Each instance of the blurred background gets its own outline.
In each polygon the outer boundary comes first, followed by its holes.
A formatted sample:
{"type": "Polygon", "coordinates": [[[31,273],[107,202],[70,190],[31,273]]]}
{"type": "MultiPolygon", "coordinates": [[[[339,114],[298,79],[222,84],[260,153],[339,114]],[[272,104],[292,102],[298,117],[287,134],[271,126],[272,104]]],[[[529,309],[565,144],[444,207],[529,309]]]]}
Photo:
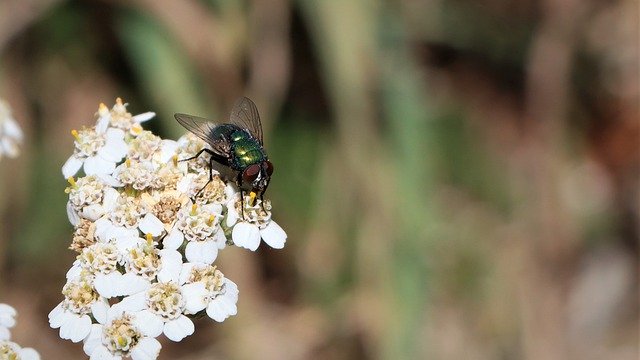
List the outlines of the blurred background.
{"type": "Polygon", "coordinates": [[[220,324],[200,319],[195,334],[178,344],[164,341],[160,359],[633,359],[639,358],[638,263],[640,128],[638,113],[638,3],[633,0],[480,0],[314,1],[151,0],[121,1],[1,0],[0,5],[0,96],[10,103],[26,137],[20,158],[0,161],[0,301],[16,306],[20,314],[13,338],[22,345],[36,348],[47,359],[84,359],[81,345],[61,340],[47,322],[47,313],[62,300],[61,289],[75,253],[67,249],[72,231],[65,214],[66,184],[59,169],[73,150],[70,130],[92,124],[100,101],[111,107],[118,95],[128,102],[132,114],[155,110],[158,117],[146,125],[164,137],[177,138],[185,132],[172,117],[178,111],[224,120],[235,98],[244,94],[256,101],[264,122],[266,147],[276,169],[268,194],[274,205],[274,218],[289,234],[286,248],[278,251],[262,246],[257,253],[228,248],[219,258],[220,269],[240,287],[239,314],[220,324]]]}

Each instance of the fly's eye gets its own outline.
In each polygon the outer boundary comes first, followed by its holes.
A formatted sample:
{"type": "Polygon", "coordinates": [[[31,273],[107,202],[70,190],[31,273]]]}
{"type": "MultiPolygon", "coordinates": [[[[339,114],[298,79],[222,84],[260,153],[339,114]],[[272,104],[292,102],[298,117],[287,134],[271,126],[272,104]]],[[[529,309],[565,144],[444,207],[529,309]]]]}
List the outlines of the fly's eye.
{"type": "Polygon", "coordinates": [[[249,183],[252,183],[257,177],[260,171],[260,168],[258,164],[252,164],[245,169],[242,176],[243,176],[243,180],[249,183]]]}
{"type": "Polygon", "coordinates": [[[266,161],[266,171],[269,176],[271,176],[274,170],[273,165],[270,161],[266,161]]]}

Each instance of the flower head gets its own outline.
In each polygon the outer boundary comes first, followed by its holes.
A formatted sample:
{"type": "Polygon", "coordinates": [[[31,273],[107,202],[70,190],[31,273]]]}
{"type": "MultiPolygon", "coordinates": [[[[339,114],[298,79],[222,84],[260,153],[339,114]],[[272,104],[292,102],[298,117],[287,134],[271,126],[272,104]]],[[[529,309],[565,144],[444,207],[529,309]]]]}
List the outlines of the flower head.
{"type": "MultiPolygon", "coordinates": [[[[194,319],[205,314],[215,321],[220,322],[237,313],[238,287],[214,265],[220,250],[231,244],[256,250],[261,238],[273,248],[283,248],[287,235],[272,219],[270,202],[255,199],[255,193],[241,200],[234,183],[215,171],[209,172],[209,159],[204,157],[183,161],[196,155],[207,144],[189,133],[176,141],[164,139],[142,128],[142,123],[154,116],[152,112],[134,116],[126,111],[126,104],[119,98],[111,109],[101,103],[95,126],[72,132],[75,139],[73,154],[62,169],[69,182],[67,214],[74,229],[70,248],[79,254],[67,274],[67,281],[62,290],[63,299],[49,314],[50,326],[59,330],[61,338],[84,343],[84,350],[91,358],[118,359],[125,357],[136,359],[155,359],[161,347],[156,337],[163,335],[173,341],[180,341],[195,332],[194,319]],[[83,167],[84,173],[73,177],[83,167]]],[[[0,330],[2,323],[2,315],[0,306],[0,330]]]]}

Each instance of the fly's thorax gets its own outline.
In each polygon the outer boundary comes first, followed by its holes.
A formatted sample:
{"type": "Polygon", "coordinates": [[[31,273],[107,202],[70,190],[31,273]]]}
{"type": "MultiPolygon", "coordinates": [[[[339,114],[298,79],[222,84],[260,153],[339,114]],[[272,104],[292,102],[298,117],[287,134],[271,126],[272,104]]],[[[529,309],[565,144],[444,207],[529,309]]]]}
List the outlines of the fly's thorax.
{"type": "Polygon", "coordinates": [[[240,130],[231,134],[232,166],[237,170],[242,170],[252,164],[260,163],[266,160],[266,155],[259,141],[251,136],[245,130],[240,130]]]}

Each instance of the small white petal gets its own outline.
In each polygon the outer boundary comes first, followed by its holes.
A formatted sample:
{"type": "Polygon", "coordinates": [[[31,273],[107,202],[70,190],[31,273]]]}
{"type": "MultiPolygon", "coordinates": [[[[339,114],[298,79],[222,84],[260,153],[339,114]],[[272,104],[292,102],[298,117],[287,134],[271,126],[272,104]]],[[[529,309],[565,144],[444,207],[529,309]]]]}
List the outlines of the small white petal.
{"type": "Polygon", "coordinates": [[[13,307],[7,304],[0,303],[0,326],[11,328],[15,325],[16,321],[15,318],[18,312],[13,307]]]}
{"type": "Polygon", "coordinates": [[[91,319],[86,315],[81,316],[67,312],[67,314],[60,328],[60,338],[70,340],[75,343],[76,343],[82,340],[88,336],[91,329],[91,319]]]}
{"type": "Polygon", "coordinates": [[[75,227],[80,221],[80,217],[71,204],[71,202],[67,202],[67,206],[66,207],[68,218],[71,224],[75,227]]]}
{"type": "Polygon", "coordinates": [[[185,307],[185,313],[190,314],[194,314],[204,309],[207,305],[205,301],[208,291],[206,288],[204,283],[200,282],[188,284],[182,286],[182,292],[184,296],[186,302],[185,307]]]}
{"type": "Polygon", "coordinates": [[[265,228],[260,231],[262,238],[267,244],[273,248],[277,249],[281,249],[284,247],[287,237],[285,232],[275,221],[271,221],[265,228]]]}
{"type": "Polygon", "coordinates": [[[153,313],[148,310],[143,310],[136,313],[135,316],[135,324],[145,336],[156,337],[160,335],[163,330],[164,322],[161,317],[153,313]]]}
{"type": "Polygon", "coordinates": [[[124,298],[118,303],[112,306],[124,312],[137,312],[142,310],[146,308],[146,296],[144,291],[128,296],[124,298]]]}
{"type": "Polygon", "coordinates": [[[120,287],[122,276],[119,272],[113,272],[108,274],[97,274],[94,280],[94,286],[97,292],[102,296],[106,298],[110,298],[121,295],[121,291],[120,287]]]}
{"type": "Polygon", "coordinates": [[[136,236],[132,236],[131,234],[124,234],[113,236],[112,232],[112,238],[116,239],[114,244],[118,250],[118,251],[122,253],[126,253],[130,250],[136,247],[141,243],[141,239],[136,236]]]}
{"type": "Polygon", "coordinates": [[[175,250],[179,248],[182,244],[184,241],[184,236],[182,232],[176,228],[173,228],[169,234],[164,238],[163,242],[162,242],[165,249],[170,249],[175,250]]]}
{"type": "Polygon", "coordinates": [[[98,220],[103,214],[104,216],[104,209],[102,205],[98,204],[93,204],[91,205],[85,206],[82,210],[82,217],[83,217],[89,220],[94,221],[98,220]]]}
{"type": "Polygon", "coordinates": [[[67,271],[66,276],[67,281],[72,280],[79,278],[82,272],[82,264],[79,260],[75,260],[71,268],[67,271]]]}
{"type": "Polygon", "coordinates": [[[110,113],[106,113],[98,119],[96,124],[95,131],[100,134],[104,134],[107,131],[109,124],[111,118],[110,113]]]}
{"type": "Polygon", "coordinates": [[[127,273],[122,276],[122,286],[121,284],[122,291],[121,295],[131,295],[145,290],[150,287],[150,281],[140,276],[136,275],[132,273],[127,273]]]}
{"type": "Polygon", "coordinates": [[[117,162],[121,161],[123,157],[127,154],[128,150],[128,146],[124,140],[124,132],[119,129],[111,128],[107,130],[106,137],[106,141],[104,146],[97,153],[105,159],[110,161],[117,162]]]}
{"type": "Polygon", "coordinates": [[[75,175],[82,166],[84,161],[78,158],[74,155],[71,155],[65,163],[62,168],[62,172],[65,179],[75,175]]]}
{"type": "Polygon", "coordinates": [[[180,274],[182,267],[182,255],[178,251],[169,249],[164,249],[160,251],[161,261],[161,268],[157,275],[158,280],[161,282],[168,282],[172,281],[177,283],[179,280],[180,274]]]}
{"type": "Polygon", "coordinates": [[[235,211],[235,206],[232,201],[227,204],[228,206],[228,211],[227,215],[226,222],[227,227],[233,227],[236,223],[239,218],[239,214],[235,211]]]}
{"type": "Polygon", "coordinates": [[[188,281],[190,276],[191,276],[191,272],[193,268],[196,264],[194,263],[189,262],[182,264],[182,268],[180,274],[179,280],[179,284],[184,284],[188,281]]]}
{"type": "Polygon", "coordinates": [[[132,120],[139,123],[147,121],[151,119],[156,116],[155,112],[146,112],[134,116],[133,115],[132,120]]]}
{"type": "Polygon", "coordinates": [[[194,333],[195,328],[192,320],[183,315],[174,320],[167,322],[164,327],[164,332],[165,336],[171,340],[177,342],[194,333]]]}
{"type": "Polygon", "coordinates": [[[84,170],[87,175],[106,174],[111,174],[115,168],[115,162],[109,161],[98,155],[87,158],[84,163],[84,170]]]}
{"type": "Polygon", "coordinates": [[[11,335],[9,329],[4,327],[0,327],[0,341],[4,341],[9,340],[11,335]]]}
{"type": "MultiPolygon", "coordinates": [[[[110,212],[115,209],[119,196],[120,196],[118,191],[110,187],[107,187],[104,191],[103,203],[103,207],[104,207],[106,212],[110,212]]],[[[100,176],[104,176],[106,175],[102,175],[100,176]]]]}
{"type": "Polygon", "coordinates": [[[90,360],[120,360],[121,358],[120,356],[116,356],[112,354],[111,353],[105,346],[101,345],[100,345],[94,349],[90,356],[90,360]]]}
{"type": "Polygon", "coordinates": [[[91,320],[88,315],[84,315],[76,319],[75,319],[73,323],[66,325],[69,326],[67,333],[68,335],[68,339],[75,343],[79,342],[85,339],[89,335],[91,328],[91,320]]]}
{"type": "Polygon", "coordinates": [[[195,174],[187,174],[187,175],[181,178],[176,185],[176,189],[184,194],[188,194],[192,182],[195,176],[195,174]]]}
{"type": "Polygon", "coordinates": [[[239,222],[233,227],[232,236],[233,241],[235,245],[241,247],[254,251],[258,248],[260,241],[260,235],[259,228],[255,225],[249,223],[243,222],[239,222]]]}
{"type": "Polygon", "coordinates": [[[62,316],[65,311],[62,302],[61,303],[57,305],[54,309],[52,309],[48,316],[50,327],[55,329],[58,328],[62,325],[63,316],[62,316]]]}
{"type": "MultiPolygon", "coordinates": [[[[113,187],[122,187],[123,185],[122,183],[111,175],[105,174],[97,174],[96,176],[106,185],[113,187]]],[[[108,190],[115,190],[113,189],[105,189],[108,190]]]]}
{"type": "Polygon", "coordinates": [[[227,240],[223,230],[220,228],[216,232],[214,236],[214,241],[216,244],[219,250],[225,249],[227,240]]]}
{"type": "Polygon", "coordinates": [[[138,344],[131,352],[131,356],[132,360],[155,360],[159,355],[161,349],[161,345],[159,341],[154,338],[142,338],[138,344]]]}
{"type": "Polygon", "coordinates": [[[32,348],[22,348],[19,352],[19,356],[21,360],[40,360],[40,356],[38,352],[34,349],[32,348]]]}
{"type": "Polygon", "coordinates": [[[144,217],[139,224],[139,228],[142,232],[144,234],[150,233],[155,237],[159,236],[163,233],[164,229],[164,225],[156,216],[151,213],[147,213],[144,217]]]}
{"type": "Polygon", "coordinates": [[[101,341],[102,333],[103,326],[98,324],[93,324],[90,331],[89,336],[84,340],[83,349],[86,355],[91,355],[97,347],[101,345],[101,341]]]}
{"type": "Polygon", "coordinates": [[[218,322],[222,322],[228,317],[237,313],[237,309],[235,305],[230,306],[219,298],[216,298],[211,301],[207,307],[206,314],[212,319],[218,322]]]}
{"type": "Polygon", "coordinates": [[[160,163],[168,163],[173,157],[176,153],[178,146],[177,142],[176,142],[172,140],[163,140],[162,143],[160,154],[160,163]]]}
{"type": "Polygon", "coordinates": [[[91,308],[93,317],[101,324],[105,324],[107,320],[107,314],[109,309],[109,305],[106,299],[100,299],[93,304],[92,304],[91,308]]]}
{"type": "Polygon", "coordinates": [[[218,253],[218,249],[216,243],[211,240],[206,241],[192,241],[188,243],[185,249],[185,256],[189,262],[197,262],[201,263],[210,264],[214,262],[216,258],[218,253]]]}

